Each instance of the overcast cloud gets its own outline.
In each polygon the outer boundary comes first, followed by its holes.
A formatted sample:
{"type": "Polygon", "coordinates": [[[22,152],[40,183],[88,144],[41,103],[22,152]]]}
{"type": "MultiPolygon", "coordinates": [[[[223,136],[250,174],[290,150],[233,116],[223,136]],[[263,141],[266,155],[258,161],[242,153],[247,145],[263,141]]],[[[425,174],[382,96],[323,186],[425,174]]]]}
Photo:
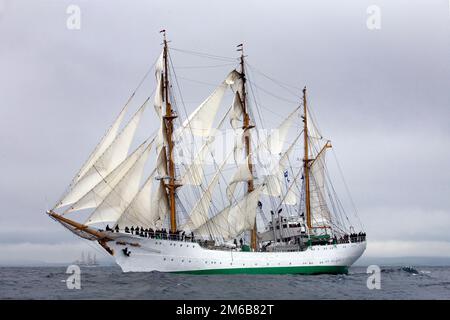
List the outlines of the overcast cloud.
{"type": "MultiPolygon", "coordinates": [[[[46,216],[44,211],[54,204],[138,83],[160,52],[160,29],[166,28],[173,47],[235,57],[235,45],[244,42],[250,66],[296,87],[308,86],[311,105],[324,135],[331,138],[369,239],[366,256],[450,256],[450,9],[448,0],[260,1],[147,1],[133,0],[109,1],[0,0],[0,245],[0,264],[21,261],[65,262],[77,258],[83,248],[92,250],[93,245],[76,238],[46,216]],[[68,30],[66,9],[71,3],[81,8],[81,30],[68,30]],[[376,4],[381,10],[381,30],[368,30],[366,8],[376,4]]],[[[265,109],[261,110],[268,124],[274,125],[281,119],[271,116],[286,114],[295,104],[274,99],[260,91],[258,97],[265,109]]],[[[220,82],[229,67],[198,70],[180,68],[178,76],[211,83],[220,82]]],[[[190,110],[208,94],[212,87],[181,80],[183,95],[190,110]]],[[[196,62],[187,56],[173,51],[174,66],[189,66],[196,62]]],[[[298,98],[281,91],[274,83],[266,82],[263,87],[292,101],[298,98]]],[[[152,81],[144,83],[143,98],[152,92],[152,81]]],[[[148,112],[148,120],[156,129],[156,123],[148,112]]],[[[217,61],[203,61],[204,64],[217,64],[217,61]]]]}

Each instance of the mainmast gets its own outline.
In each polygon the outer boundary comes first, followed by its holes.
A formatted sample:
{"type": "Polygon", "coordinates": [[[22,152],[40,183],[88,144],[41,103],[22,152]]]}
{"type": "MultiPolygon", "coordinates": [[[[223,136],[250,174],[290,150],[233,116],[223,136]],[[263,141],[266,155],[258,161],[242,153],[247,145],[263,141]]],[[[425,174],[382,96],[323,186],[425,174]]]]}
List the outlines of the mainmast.
{"type": "MultiPolygon", "coordinates": [[[[247,183],[247,193],[251,193],[254,189],[253,172],[253,168],[251,156],[251,144],[250,129],[254,127],[254,126],[250,124],[250,116],[248,110],[246,92],[246,82],[244,61],[244,57],[243,43],[238,46],[238,51],[241,51],[240,63],[241,71],[241,80],[242,89],[241,87],[242,96],[240,96],[241,103],[243,108],[243,120],[244,138],[245,150],[247,158],[249,171],[252,173],[252,177],[247,183]]],[[[255,219],[253,228],[251,231],[251,247],[255,252],[257,248],[257,242],[256,217],[255,219]]]]}
{"type": "Polygon", "coordinates": [[[168,191],[170,211],[170,232],[175,233],[177,229],[175,191],[178,186],[175,180],[175,168],[173,158],[173,150],[174,146],[172,138],[173,128],[173,121],[177,116],[173,113],[170,101],[169,100],[169,91],[168,62],[168,48],[165,29],[162,31],[164,39],[163,58],[164,67],[163,78],[163,97],[165,104],[166,112],[163,116],[165,122],[167,137],[167,156],[169,176],[169,183],[165,184],[168,191]]]}
{"type": "Polygon", "coordinates": [[[308,133],[307,110],[306,87],[304,87],[303,92],[303,101],[304,113],[303,117],[304,127],[304,167],[305,197],[306,219],[308,229],[311,230],[312,227],[311,218],[310,191],[309,174],[309,164],[310,158],[309,160],[308,141],[308,133]]]}

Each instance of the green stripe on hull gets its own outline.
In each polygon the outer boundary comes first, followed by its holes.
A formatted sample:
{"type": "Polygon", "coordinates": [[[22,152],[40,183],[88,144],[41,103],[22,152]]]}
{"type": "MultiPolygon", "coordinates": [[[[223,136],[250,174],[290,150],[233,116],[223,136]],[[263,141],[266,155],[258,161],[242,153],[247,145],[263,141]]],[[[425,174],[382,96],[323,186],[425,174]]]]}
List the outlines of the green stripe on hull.
{"type": "Polygon", "coordinates": [[[202,275],[225,274],[303,274],[307,275],[316,274],[347,274],[349,269],[345,266],[292,266],[290,267],[276,267],[254,268],[240,268],[218,269],[192,270],[174,272],[172,273],[189,274],[202,275]]]}

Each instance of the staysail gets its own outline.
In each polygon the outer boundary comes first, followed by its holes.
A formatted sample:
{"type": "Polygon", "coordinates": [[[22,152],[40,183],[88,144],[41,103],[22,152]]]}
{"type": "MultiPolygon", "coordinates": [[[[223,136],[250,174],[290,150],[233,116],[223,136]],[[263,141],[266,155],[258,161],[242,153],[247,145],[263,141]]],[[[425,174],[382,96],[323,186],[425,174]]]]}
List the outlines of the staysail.
{"type": "Polygon", "coordinates": [[[85,224],[89,225],[102,222],[115,222],[130,204],[130,203],[136,195],[139,190],[140,183],[145,165],[152,147],[152,143],[151,142],[142,154],[141,154],[139,158],[121,180],[111,191],[94,211],[87,220],[85,224]]]}
{"type": "Polygon", "coordinates": [[[331,220],[331,216],[326,202],[325,183],[325,157],[327,148],[331,147],[328,141],[327,143],[318,154],[314,161],[312,163],[310,169],[310,196],[311,216],[312,226],[317,227],[330,226],[331,220]]]}
{"type": "Polygon", "coordinates": [[[258,188],[247,194],[234,205],[228,206],[216,215],[207,221],[194,231],[195,234],[204,237],[212,236],[216,238],[223,238],[225,241],[236,237],[245,231],[251,230],[254,226],[259,195],[261,191],[261,187],[258,188]]]}
{"type": "Polygon", "coordinates": [[[130,101],[134,95],[134,93],[128,101],[112,125],[107,132],[88,159],[82,167],[77,175],[74,179],[74,183],[78,182],[96,162],[108,147],[109,147],[116,137],[119,130],[119,128],[128,109],[130,101]]]}
{"type": "MultiPolygon", "coordinates": [[[[265,181],[266,185],[262,192],[263,194],[275,197],[281,197],[283,193],[281,184],[281,180],[284,176],[285,171],[289,166],[289,159],[301,135],[301,132],[290,145],[281,157],[277,165],[273,168],[269,174],[265,176],[265,181]]],[[[295,195],[289,193],[289,202],[297,202],[291,198],[295,195]]]]}
{"type": "Polygon", "coordinates": [[[98,206],[114,188],[126,174],[134,165],[144,151],[146,146],[146,142],[144,142],[129,156],[116,168],[99,182],[89,191],[77,201],[68,208],[64,213],[65,214],[71,212],[89,208],[94,208],[98,206]]]}
{"type": "Polygon", "coordinates": [[[117,221],[116,223],[119,227],[130,226],[138,226],[146,228],[160,228],[169,211],[168,199],[163,180],[158,180],[156,188],[152,187],[156,177],[156,170],[154,170],[147,179],[135,197],[117,221]]]}
{"type": "Polygon", "coordinates": [[[100,156],[96,160],[94,164],[90,167],[79,181],[72,186],[70,190],[58,204],[55,208],[60,208],[73,203],[79,200],[106,176],[110,173],[126,158],[137,128],[139,124],[148,101],[148,98],[145,102],[119,134],[100,156]]]}
{"type": "Polygon", "coordinates": [[[189,215],[188,220],[182,228],[184,230],[195,230],[207,221],[209,217],[208,213],[211,206],[212,196],[222,174],[222,172],[230,157],[232,153],[230,153],[219,167],[215,173],[213,177],[209,183],[206,189],[202,194],[199,200],[195,204],[189,215]]]}
{"type": "MultiPolygon", "coordinates": [[[[264,141],[258,144],[252,154],[256,154],[261,159],[274,159],[274,157],[278,158],[285,143],[289,129],[291,128],[292,124],[300,109],[296,108],[280,125],[277,129],[272,132],[264,141]]],[[[247,158],[239,164],[231,179],[227,188],[227,195],[229,200],[231,201],[238,183],[248,181],[253,178],[248,165],[249,157],[248,155],[247,158]]],[[[264,193],[268,192],[266,187],[264,193]]],[[[270,181],[275,179],[269,178],[270,181]]]]}

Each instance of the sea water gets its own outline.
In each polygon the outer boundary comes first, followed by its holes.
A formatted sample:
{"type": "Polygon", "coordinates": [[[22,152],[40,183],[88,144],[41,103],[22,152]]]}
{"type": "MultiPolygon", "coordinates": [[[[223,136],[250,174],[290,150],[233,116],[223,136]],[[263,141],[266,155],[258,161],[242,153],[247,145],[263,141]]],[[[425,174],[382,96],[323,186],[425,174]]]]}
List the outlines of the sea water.
{"type": "Polygon", "coordinates": [[[0,299],[178,299],[337,299],[450,299],[450,267],[381,267],[380,279],[381,289],[368,289],[367,280],[370,275],[366,273],[367,267],[352,267],[347,275],[211,275],[210,276],[173,274],[153,272],[147,273],[123,273],[117,266],[110,267],[81,267],[80,279],[80,290],[67,285],[67,280],[72,275],[66,273],[67,267],[0,267],[0,299]]]}

